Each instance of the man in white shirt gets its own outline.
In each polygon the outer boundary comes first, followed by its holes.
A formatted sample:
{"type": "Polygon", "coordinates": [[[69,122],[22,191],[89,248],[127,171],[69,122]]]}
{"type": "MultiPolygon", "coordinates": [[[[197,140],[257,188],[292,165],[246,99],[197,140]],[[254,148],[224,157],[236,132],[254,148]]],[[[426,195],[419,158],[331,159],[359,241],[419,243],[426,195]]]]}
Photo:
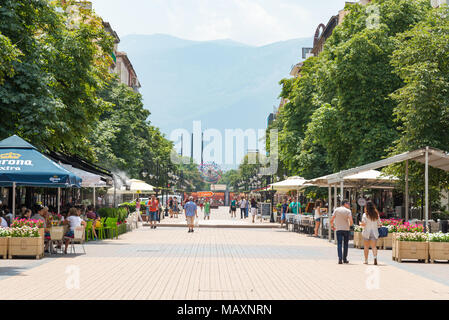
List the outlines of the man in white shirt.
{"type": "Polygon", "coordinates": [[[240,204],[241,214],[241,219],[244,219],[246,215],[246,209],[247,203],[245,197],[242,197],[240,204]]]}
{"type": "Polygon", "coordinates": [[[352,214],[350,210],[350,204],[348,200],[345,200],[342,202],[342,206],[335,209],[330,222],[332,230],[336,230],[337,242],[337,249],[339,261],[338,264],[346,263],[350,263],[347,259],[350,227],[353,225],[353,221],[352,214]]]}

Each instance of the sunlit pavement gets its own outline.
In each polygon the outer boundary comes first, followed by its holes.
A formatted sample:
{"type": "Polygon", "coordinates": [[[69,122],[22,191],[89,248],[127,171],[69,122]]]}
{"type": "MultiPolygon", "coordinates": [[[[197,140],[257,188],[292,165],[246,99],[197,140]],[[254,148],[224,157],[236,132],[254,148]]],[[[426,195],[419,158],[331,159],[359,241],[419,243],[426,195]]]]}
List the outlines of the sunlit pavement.
{"type": "Polygon", "coordinates": [[[76,245],[77,255],[60,255],[39,260],[0,260],[0,299],[199,299],[302,299],[449,299],[449,288],[448,263],[428,264],[410,262],[399,264],[391,260],[391,250],[379,251],[379,266],[362,264],[363,250],[351,248],[349,254],[350,265],[337,265],[336,246],[323,239],[318,239],[276,228],[196,228],[194,233],[188,233],[186,229],[178,227],[159,227],[155,229],[144,227],[123,235],[117,240],[90,242],[85,246],[87,254],[83,254],[80,246],[76,245]]]}

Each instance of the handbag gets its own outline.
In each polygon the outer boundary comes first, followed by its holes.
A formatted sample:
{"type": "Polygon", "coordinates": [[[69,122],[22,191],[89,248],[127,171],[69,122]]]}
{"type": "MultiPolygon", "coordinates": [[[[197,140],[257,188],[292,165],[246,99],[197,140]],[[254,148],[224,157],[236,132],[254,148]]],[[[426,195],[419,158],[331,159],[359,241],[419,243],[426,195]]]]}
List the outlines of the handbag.
{"type": "Polygon", "coordinates": [[[383,238],[388,236],[388,228],[386,227],[380,227],[379,229],[378,227],[379,238],[383,238]]]}

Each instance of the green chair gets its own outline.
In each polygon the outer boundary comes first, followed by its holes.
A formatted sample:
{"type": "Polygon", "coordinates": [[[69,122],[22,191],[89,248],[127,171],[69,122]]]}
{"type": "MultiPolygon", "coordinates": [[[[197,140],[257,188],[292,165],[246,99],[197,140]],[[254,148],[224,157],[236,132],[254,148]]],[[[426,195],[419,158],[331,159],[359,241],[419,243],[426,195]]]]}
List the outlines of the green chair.
{"type": "Polygon", "coordinates": [[[86,235],[85,239],[87,243],[89,240],[89,233],[91,237],[93,240],[92,225],[92,221],[90,220],[89,219],[86,223],[86,230],[85,228],[86,235]]]}
{"type": "Polygon", "coordinates": [[[105,239],[105,229],[106,231],[105,222],[106,218],[100,218],[100,222],[102,226],[97,228],[96,227],[97,234],[100,240],[101,239],[105,239]]]}
{"type": "Polygon", "coordinates": [[[115,238],[114,237],[114,232],[118,240],[118,228],[117,224],[118,218],[108,218],[105,223],[106,223],[106,229],[110,230],[111,232],[111,239],[115,238]]]}

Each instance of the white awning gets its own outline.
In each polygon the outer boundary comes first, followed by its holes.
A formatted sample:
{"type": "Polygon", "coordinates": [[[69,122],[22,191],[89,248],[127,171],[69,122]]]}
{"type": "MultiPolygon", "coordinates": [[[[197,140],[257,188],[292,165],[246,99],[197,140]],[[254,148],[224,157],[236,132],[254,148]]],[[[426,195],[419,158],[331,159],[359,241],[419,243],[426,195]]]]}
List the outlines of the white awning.
{"type": "MultiPolygon", "coordinates": [[[[396,177],[388,176],[379,171],[375,170],[366,170],[368,171],[359,172],[355,174],[343,177],[344,184],[346,187],[367,188],[375,188],[390,189],[394,187],[395,183],[398,179],[396,177]]],[[[334,175],[329,175],[307,181],[306,182],[307,185],[312,185],[322,187],[326,187],[332,184],[337,184],[342,180],[333,179],[332,176],[334,175]]]]}
{"type": "Polygon", "coordinates": [[[67,164],[59,164],[67,170],[73,173],[77,176],[81,178],[82,178],[82,182],[81,186],[86,188],[99,187],[104,187],[107,185],[105,181],[103,181],[101,176],[92,173],[79,169],[67,164]]]}
{"type": "MultiPolygon", "coordinates": [[[[327,176],[329,181],[333,183],[341,181],[344,177],[367,171],[376,169],[388,166],[392,164],[399,163],[407,160],[411,160],[419,162],[425,164],[426,148],[422,148],[414,151],[407,152],[385,159],[365,165],[347,170],[327,176]]],[[[428,147],[428,155],[429,159],[428,165],[445,171],[449,171],[449,154],[441,150],[428,147]]]]}

